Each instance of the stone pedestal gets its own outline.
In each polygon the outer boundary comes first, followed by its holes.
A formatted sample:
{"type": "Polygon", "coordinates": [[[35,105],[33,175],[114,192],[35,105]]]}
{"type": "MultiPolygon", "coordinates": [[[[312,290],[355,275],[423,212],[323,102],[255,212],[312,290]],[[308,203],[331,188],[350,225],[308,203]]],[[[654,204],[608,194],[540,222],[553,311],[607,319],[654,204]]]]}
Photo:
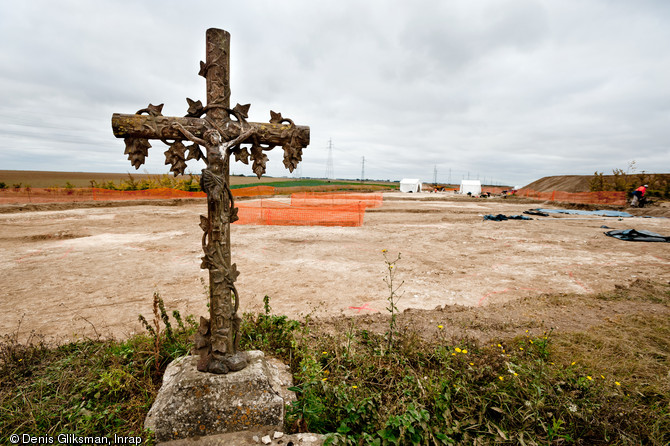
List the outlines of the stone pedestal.
{"type": "Polygon", "coordinates": [[[185,356],[174,361],[167,367],[159,393],[145,420],[145,427],[155,432],[156,440],[160,442],[171,440],[197,437],[251,430],[271,430],[282,431],[285,411],[285,405],[296,399],[295,395],[285,389],[292,385],[291,375],[286,373],[286,365],[268,362],[261,351],[245,352],[249,365],[243,370],[223,375],[199,372],[197,368],[197,356],[185,356]]]}

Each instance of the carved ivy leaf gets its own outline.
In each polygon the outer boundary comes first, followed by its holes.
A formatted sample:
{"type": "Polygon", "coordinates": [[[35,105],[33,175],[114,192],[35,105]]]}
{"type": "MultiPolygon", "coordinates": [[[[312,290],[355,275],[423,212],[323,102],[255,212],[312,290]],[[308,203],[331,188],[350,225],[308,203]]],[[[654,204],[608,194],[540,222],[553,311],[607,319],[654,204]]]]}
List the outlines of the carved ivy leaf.
{"type": "Polygon", "coordinates": [[[148,113],[149,115],[153,117],[162,116],[162,109],[164,105],[164,104],[155,105],[151,104],[150,104],[145,108],[137,111],[136,114],[148,113]]]}
{"type": "Polygon", "coordinates": [[[200,223],[199,225],[203,232],[209,232],[210,225],[209,220],[206,216],[202,215],[200,215],[200,223]]]}
{"type": "Polygon", "coordinates": [[[129,137],[124,139],[126,146],[124,153],[128,155],[128,159],[130,160],[132,165],[137,169],[142,165],[145,161],[146,156],[148,156],[148,150],[151,146],[148,140],[143,138],[135,138],[129,137]]]}
{"type": "Polygon", "coordinates": [[[253,160],[252,169],[259,179],[266,171],[266,162],[268,161],[268,157],[264,154],[261,147],[256,145],[251,147],[251,157],[253,160]]]}
{"type": "Polygon", "coordinates": [[[271,116],[270,123],[278,123],[278,124],[282,122],[283,118],[281,114],[282,113],[277,113],[271,110],[270,112],[271,116]]]}
{"type": "Polygon", "coordinates": [[[162,111],[164,104],[155,105],[151,104],[149,104],[148,109],[150,116],[156,117],[158,116],[162,116],[162,111]]]}
{"type": "Polygon", "coordinates": [[[185,147],[187,148],[189,154],[186,158],[187,161],[192,159],[199,160],[203,158],[199,145],[195,143],[185,147]]]}
{"type": "Polygon", "coordinates": [[[171,164],[171,169],[175,176],[181,174],[183,175],[186,168],[185,155],[186,148],[180,140],[177,140],[169,146],[168,150],[164,152],[166,159],[165,164],[171,164]]]}
{"type": "Polygon", "coordinates": [[[237,150],[233,152],[235,156],[235,160],[237,161],[241,161],[243,163],[248,165],[250,153],[249,152],[246,148],[241,147],[237,150]]]}
{"type": "Polygon", "coordinates": [[[200,117],[204,112],[204,108],[202,102],[199,100],[195,101],[189,98],[186,98],[189,107],[187,111],[187,117],[200,117]]]}
{"type": "Polygon", "coordinates": [[[294,147],[289,144],[283,146],[284,154],[283,163],[286,168],[291,172],[296,168],[298,164],[302,159],[302,147],[294,147]]]}
{"type": "Polygon", "coordinates": [[[201,77],[206,77],[206,73],[209,65],[202,61],[200,61],[200,69],[198,75],[203,76],[201,77]]]}
{"type": "Polygon", "coordinates": [[[232,223],[233,223],[238,220],[239,220],[238,212],[239,208],[235,207],[233,207],[230,212],[229,218],[229,222],[232,223]]]}
{"type": "Polygon", "coordinates": [[[237,267],[235,263],[233,263],[228,271],[227,278],[228,283],[229,281],[229,285],[232,285],[237,279],[240,273],[237,269],[237,267]]]}
{"type": "Polygon", "coordinates": [[[237,113],[238,114],[244,118],[248,118],[248,112],[250,108],[250,104],[240,105],[239,103],[233,108],[233,112],[237,113]]]}
{"type": "Polygon", "coordinates": [[[203,269],[209,269],[215,267],[216,265],[215,257],[216,253],[216,249],[214,245],[209,245],[203,249],[205,255],[200,259],[202,260],[200,268],[203,269]]]}

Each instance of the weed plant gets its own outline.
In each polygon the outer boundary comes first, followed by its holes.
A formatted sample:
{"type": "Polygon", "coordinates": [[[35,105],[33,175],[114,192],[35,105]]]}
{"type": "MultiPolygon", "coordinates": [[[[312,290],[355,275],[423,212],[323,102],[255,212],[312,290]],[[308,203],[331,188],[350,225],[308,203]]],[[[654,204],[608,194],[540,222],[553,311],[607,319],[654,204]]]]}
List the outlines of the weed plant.
{"type": "Polygon", "coordinates": [[[149,334],[136,335],[125,341],[88,339],[57,346],[49,346],[41,339],[32,336],[24,343],[18,342],[18,330],[13,335],[4,337],[0,343],[0,421],[2,442],[8,442],[11,434],[49,435],[54,437],[62,432],[80,435],[142,435],[148,443],[152,442],[150,434],[144,431],[143,422],[160,385],[164,369],[171,360],[188,352],[190,348],[190,338],[197,328],[191,316],[185,320],[174,310],[172,319],[178,326],[173,328],[159,295],[154,294],[154,304],[165,327],[146,325],[149,334]]]}

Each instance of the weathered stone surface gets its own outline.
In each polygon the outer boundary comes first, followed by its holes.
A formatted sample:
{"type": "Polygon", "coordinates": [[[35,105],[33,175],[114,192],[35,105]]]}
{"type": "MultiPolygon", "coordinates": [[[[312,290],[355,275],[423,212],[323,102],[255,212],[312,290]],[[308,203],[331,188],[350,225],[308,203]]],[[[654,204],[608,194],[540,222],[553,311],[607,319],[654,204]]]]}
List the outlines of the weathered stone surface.
{"type": "MultiPolygon", "coordinates": [[[[167,442],[159,443],[158,446],[262,446],[263,444],[260,439],[260,436],[270,435],[266,431],[261,432],[245,431],[188,439],[173,440],[167,442]]],[[[269,443],[272,446],[323,446],[325,435],[310,433],[298,433],[300,434],[284,435],[282,438],[273,440],[269,443]]]]}
{"type": "Polygon", "coordinates": [[[153,430],[159,442],[177,439],[200,437],[232,432],[255,430],[281,431],[283,425],[285,405],[296,396],[284,389],[291,385],[290,374],[282,376],[280,368],[275,361],[271,366],[260,351],[244,352],[249,365],[243,370],[223,375],[199,372],[197,368],[198,356],[186,356],[173,361],[166,370],[160,390],[154,403],[145,420],[145,428],[153,430]]]}

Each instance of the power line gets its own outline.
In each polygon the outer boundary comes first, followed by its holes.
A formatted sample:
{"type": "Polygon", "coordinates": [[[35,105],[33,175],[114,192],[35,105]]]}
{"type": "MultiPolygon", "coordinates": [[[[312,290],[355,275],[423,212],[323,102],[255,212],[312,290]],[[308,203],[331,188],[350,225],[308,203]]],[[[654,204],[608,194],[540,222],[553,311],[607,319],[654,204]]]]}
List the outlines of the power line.
{"type": "Polygon", "coordinates": [[[328,151],[328,155],[326,169],[326,179],[333,179],[334,177],[333,159],[332,152],[332,139],[329,139],[328,151]]]}

